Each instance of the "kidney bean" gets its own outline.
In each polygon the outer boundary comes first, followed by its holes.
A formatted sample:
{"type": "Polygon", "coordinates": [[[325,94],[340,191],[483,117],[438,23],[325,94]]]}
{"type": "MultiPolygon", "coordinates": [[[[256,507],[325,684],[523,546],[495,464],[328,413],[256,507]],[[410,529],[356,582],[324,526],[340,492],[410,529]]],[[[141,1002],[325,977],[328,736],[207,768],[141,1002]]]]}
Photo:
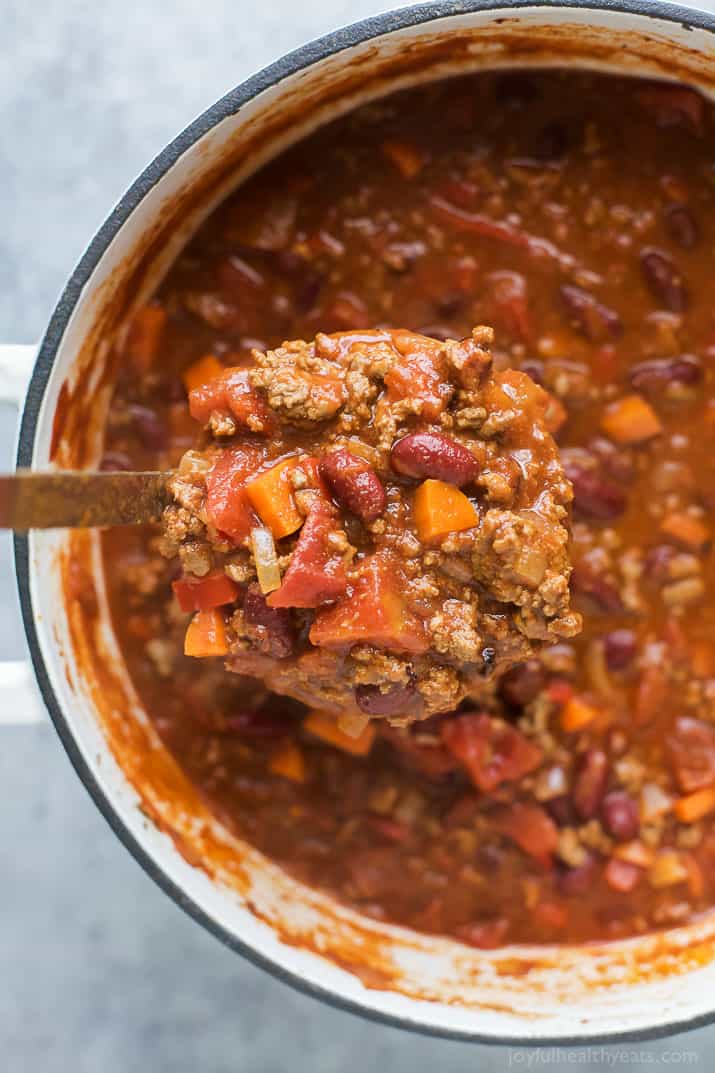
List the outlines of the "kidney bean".
{"type": "Polygon", "coordinates": [[[619,484],[627,484],[631,482],[634,476],[634,465],[632,457],[627,450],[614,444],[610,441],[601,437],[596,437],[589,444],[589,451],[596,459],[605,472],[619,484]]]}
{"type": "Polygon", "coordinates": [[[609,670],[621,670],[627,667],[634,659],[637,651],[637,639],[633,631],[626,629],[617,629],[606,634],[603,639],[605,660],[609,670]]]}
{"type": "Polygon", "coordinates": [[[609,770],[608,758],[602,750],[591,748],[585,753],[581,759],[572,791],[572,798],[575,810],[582,820],[590,820],[595,816],[604,797],[609,770]]]}
{"type": "Polygon", "coordinates": [[[624,490],[617,484],[604,475],[601,470],[564,457],[564,470],[573,487],[574,498],[573,502],[575,511],[587,517],[605,521],[611,520],[621,515],[626,508],[627,500],[624,490]]]}
{"type": "Polygon", "coordinates": [[[244,737],[265,739],[282,737],[290,732],[296,725],[296,720],[280,711],[264,708],[254,710],[247,710],[232,713],[226,717],[225,724],[228,729],[244,737]]]}
{"type": "Polygon", "coordinates": [[[582,895],[592,888],[599,862],[599,858],[595,854],[589,853],[581,865],[563,870],[557,877],[557,886],[561,894],[571,897],[582,895]]]}
{"type": "Polygon", "coordinates": [[[613,837],[621,841],[628,841],[637,837],[640,829],[639,809],[635,800],[626,791],[613,791],[604,797],[601,807],[601,815],[604,826],[613,837]]]}
{"type": "Polygon", "coordinates": [[[593,600],[603,612],[612,613],[620,613],[625,609],[618,589],[603,575],[591,569],[588,564],[578,563],[573,569],[571,576],[571,587],[574,593],[586,596],[593,600]]]}
{"type": "Polygon", "coordinates": [[[347,449],[340,448],[323,457],[319,463],[319,471],[337,502],[367,523],[373,521],[383,513],[387,504],[387,497],[382,483],[371,465],[366,460],[350,453],[347,449]]]}
{"type": "Polygon", "coordinates": [[[641,251],[640,258],[641,269],[645,282],[652,294],[664,307],[672,312],[680,313],[685,311],[689,303],[688,291],[684,280],[671,257],[663,251],[652,247],[646,247],[641,251]]]}
{"type": "Polygon", "coordinates": [[[523,707],[538,696],[544,686],[546,679],[546,674],[539,660],[529,660],[512,666],[501,678],[499,684],[499,692],[503,700],[516,707],[523,707]]]}
{"type": "Polygon", "coordinates": [[[355,697],[358,707],[367,714],[375,716],[388,716],[398,714],[404,711],[416,694],[415,686],[411,683],[392,685],[388,690],[384,691],[377,685],[369,684],[358,685],[355,689],[355,697]]]}
{"type": "Polygon", "coordinates": [[[560,299],[574,328],[587,339],[596,342],[619,338],[623,331],[623,324],[618,313],[601,303],[593,294],[575,285],[565,284],[559,288],[560,299]]]}
{"type": "Polygon", "coordinates": [[[665,210],[665,221],[667,229],[674,242],[682,248],[688,250],[693,249],[698,243],[700,231],[697,221],[689,209],[685,205],[675,204],[668,206],[665,210]]]}
{"type": "Polygon", "coordinates": [[[703,376],[703,368],[698,358],[690,355],[683,355],[675,358],[650,360],[636,364],[631,370],[630,375],[631,384],[637,391],[645,393],[661,391],[674,384],[687,385],[699,383],[703,376]]]}
{"type": "Polygon", "coordinates": [[[160,450],[166,447],[168,439],[167,428],[153,409],[135,404],[129,407],[129,412],[131,416],[132,425],[144,447],[151,450],[160,450]]]}
{"type": "Polygon", "coordinates": [[[537,385],[544,386],[544,363],[538,359],[528,358],[521,363],[520,367],[522,372],[529,376],[537,385]]]}
{"type": "Polygon", "coordinates": [[[554,821],[558,826],[572,826],[576,821],[576,816],[571,798],[564,794],[551,799],[546,802],[545,806],[548,812],[554,821]]]}
{"type": "Polygon", "coordinates": [[[459,442],[438,433],[422,432],[407,435],[393,445],[391,453],[391,463],[394,470],[403,475],[417,479],[432,478],[453,484],[460,487],[469,483],[475,479],[479,471],[479,464],[469,450],[459,442]]]}
{"type": "Polygon", "coordinates": [[[290,610],[286,608],[273,608],[269,607],[263,594],[257,584],[250,584],[246,590],[243,606],[244,619],[252,638],[264,653],[276,659],[286,658],[294,652],[294,630],[290,610]]]}

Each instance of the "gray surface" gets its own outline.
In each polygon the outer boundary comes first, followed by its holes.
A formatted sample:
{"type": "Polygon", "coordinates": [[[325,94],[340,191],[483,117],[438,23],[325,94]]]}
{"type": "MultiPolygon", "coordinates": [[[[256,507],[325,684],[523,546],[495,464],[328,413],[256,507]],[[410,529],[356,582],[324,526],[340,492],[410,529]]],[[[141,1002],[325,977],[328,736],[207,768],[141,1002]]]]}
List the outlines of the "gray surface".
{"type": "MultiPolygon", "coordinates": [[[[148,879],[111,834],[80,785],[50,727],[4,730],[0,762],[4,806],[0,811],[0,1062],[3,1073],[98,1073],[311,1070],[361,1071],[389,1067],[392,1071],[500,1069],[539,1062],[539,1057],[420,1038],[358,1020],[296,993],[234,956],[182,914],[148,879]]],[[[151,0],[141,5],[122,0],[0,0],[0,340],[23,342],[39,337],[60,287],[94,229],[137,172],[180,127],[246,74],[310,37],[373,11],[379,0],[314,0],[309,4],[280,0],[258,6],[245,0],[151,0]]],[[[707,1068],[714,1033],[708,1030],[633,1050],[644,1065],[682,1048],[692,1054],[669,1063],[707,1068]]],[[[22,648],[5,561],[0,562],[0,656],[18,655],[22,648]]],[[[548,1066],[596,1069],[618,1060],[613,1050],[606,1054],[542,1054],[548,1066]]],[[[8,412],[0,410],[0,454],[7,459],[12,432],[8,412]]]]}

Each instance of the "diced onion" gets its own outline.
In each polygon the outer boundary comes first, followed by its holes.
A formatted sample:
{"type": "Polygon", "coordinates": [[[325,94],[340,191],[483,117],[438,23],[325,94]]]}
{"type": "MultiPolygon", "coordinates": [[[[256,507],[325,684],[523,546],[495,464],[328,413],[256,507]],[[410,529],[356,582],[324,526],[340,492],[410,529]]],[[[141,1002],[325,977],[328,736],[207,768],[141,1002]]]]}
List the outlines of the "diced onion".
{"type": "Polygon", "coordinates": [[[281,577],[273,535],[267,527],[256,527],[251,532],[251,540],[259,585],[261,592],[265,595],[277,589],[281,583],[281,577]]]}
{"type": "Polygon", "coordinates": [[[672,800],[670,796],[661,789],[661,787],[654,783],[645,783],[641,790],[640,808],[641,818],[644,822],[648,822],[668,812],[672,806],[672,800]]]}
{"type": "Polygon", "coordinates": [[[185,452],[179,463],[179,473],[184,476],[192,474],[202,474],[207,472],[211,467],[211,461],[205,455],[198,451],[192,449],[185,452]]]}
{"type": "Polygon", "coordinates": [[[688,879],[688,871],[679,853],[672,850],[663,850],[657,855],[649,873],[649,881],[654,888],[661,888],[681,883],[688,879]]]}

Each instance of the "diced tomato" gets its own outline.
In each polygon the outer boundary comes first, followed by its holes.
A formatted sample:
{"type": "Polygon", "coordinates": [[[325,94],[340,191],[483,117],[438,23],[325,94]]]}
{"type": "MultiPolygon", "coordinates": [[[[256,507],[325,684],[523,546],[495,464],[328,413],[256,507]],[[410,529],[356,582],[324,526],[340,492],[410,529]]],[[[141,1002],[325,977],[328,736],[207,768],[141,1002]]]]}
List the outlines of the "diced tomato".
{"type": "Polygon", "coordinates": [[[427,651],[429,644],[423,624],[407,607],[401,593],[402,579],[397,559],[387,551],[372,555],[366,560],[355,584],[335,606],[319,611],[310,632],[310,639],[313,644],[328,647],[345,647],[356,644],[373,644],[386,649],[419,653],[427,651]]]}
{"type": "Polygon", "coordinates": [[[390,402],[406,398],[414,398],[422,401],[421,415],[428,420],[436,420],[448,404],[453,390],[442,370],[438,366],[438,350],[433,352],[426,348],[423,341],[421,346],[413,343],[411,333],[397,333],[397,342],[402,354],[398,362],[386,373],[384,381],[388,391],[388,398],[390,402]]]}
{"type": "Polygon", "coordinates": [[[242,429],[258,434],[268,435],[275,428],[275,417],[265,403],[250,384],[247,371],[239,368],[228,368],[219,376],[192,390],[189,395],[189,405],[191,416],[203,424],[207,422],[213,412],[226,413],[230,414],[242,429]]]}
{"type": "Polygon", "coordinates": [[[607,884],[614,890],[620,893],[627,893],[634,889],[644,875],[643,869],[627,861],[612,857],[608,862],[604,870],[604,878],[607,884]]]}
{"type": "Polygon", "coordinates": [[[347,579],[343,559],[329,546],[328,536],[336,528],[336,515],[334,509],[325,501],[317,497],[303,526],[281,586],[267,598],[270,607],[279,608],[291,607],[314,608],[339,597],[346,591],[347,579]]]}
{"type": "Polygon", "coordinates": [[[224,450],[207,477],[206,511],[209,522],[220,532],[237,544],[242,544],[258,521],[245,493],[246,481],[261,463],[261,452],[248,447],[236,447],[224,450]]]}
{"type": "Polygon", "coordinates": [[[428,778],[437,779],[458,769],[459,765],[455,757],[441,744],[427,744],[418,740],[420,724],[416,724],[417,729],[394,727],[390,726],[386,720],[378,720],[381,734],[406,761],[407,766],[412,767],[428,778]]]}
{"type": "Polygon", "coordinates": [[[555,823],[541,806],[528,804],[515,803],[496,817],[496,827],[524,851],[548,868],[552,862],[552,856],[558,845],[559,835],[555,823]]]}
{"type": "Polygon", "coordinates": [[[666,745],[675,776],[681,790],[687,794],[715,783],[715,729],[708,724],[692,717],[678,717],[675,722],[674,731],[666,738],[666,745]]]}
{"type": "Polygon", "coordinates": [[[490,303],[491,317],[489,323],[502,328],[512,337],[523,342],[530,339],[532,331],[528,305],[528,295],[526,279],[520,274],[510,271],[500,271],[490,274],[489,281],[491,294],[490,303]]]}
{"type": "Polygon", "coordinates": [[[465,768],[475,786],[484,793],[490,793],[503,782],[517,780],[538,767],[542,760],[542,750],[511,725],[485,714],[468,713],[443,721],[441,728],[442,740],[447,748],[465,768]]]}
{"type": "Polygon", "coordinates": [[[568,907],[561,902],[553,901],[544,901],[539,903],[534,907],[533,914],[540,925],[547,929],[556,930],[562,930],[568,925],[569,915],[568,907]]]}
{"type": "Polygon", "coordinates": [[[190,577],[183,577],[173,582],[172,587],[181,609],[186,612],[205,610],[231,603],[235,600],[239,592],[239,587],[223,571],[217,570],[202,578],[190,577]]]}

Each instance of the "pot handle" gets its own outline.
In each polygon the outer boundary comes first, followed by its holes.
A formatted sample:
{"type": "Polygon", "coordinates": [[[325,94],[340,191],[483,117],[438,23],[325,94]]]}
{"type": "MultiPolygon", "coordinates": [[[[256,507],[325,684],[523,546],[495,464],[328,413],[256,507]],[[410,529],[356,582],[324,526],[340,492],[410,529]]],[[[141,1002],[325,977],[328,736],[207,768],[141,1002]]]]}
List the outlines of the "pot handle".
{"type": "MultiPolygon", "coordinates": [[[[37,687],[30,662],[26,660],[0,661],[0,725],[14,725],[44,722],[47,717],[37,687]]],[[[12,404],[21,412],[37,353],[37,346],[0,345],[0,401],[12,404]]]]}

